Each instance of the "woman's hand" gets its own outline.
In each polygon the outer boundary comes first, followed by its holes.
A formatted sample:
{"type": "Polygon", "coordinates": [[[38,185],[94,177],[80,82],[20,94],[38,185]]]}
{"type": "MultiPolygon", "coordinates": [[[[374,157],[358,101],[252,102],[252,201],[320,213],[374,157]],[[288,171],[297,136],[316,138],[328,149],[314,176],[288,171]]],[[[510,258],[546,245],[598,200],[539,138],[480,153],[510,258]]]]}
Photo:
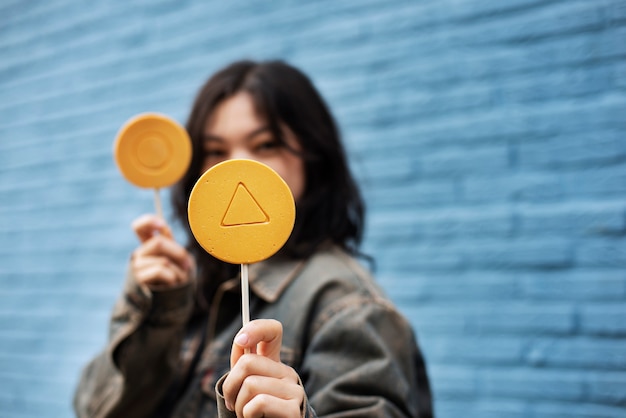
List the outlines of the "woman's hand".
{"type": "Polygon", "coordinates": [[[156,286],[169,287],[178,286],[189,282],[191,273],[194,269],[194,260],[184,247],[175,242],[170,228],[164,221],[155,215],[143,215],[135,220],[132,224],[132,228],[141,242],[140,246],[132,253],[131,266],[132,272],[138,283],[152,287],[156,286]]]}
{"type": "Polygon", "coordinates": [[[278,321],[266,319],[252,321],[242,328],[235,338],[231,353],[231,370],[224,382],[222,388],[227,408],[235,412],[239,418],[301,417],[301,409],[304,399],[304,389],[299,383],[299,378],[294,369],[280,362],[280,351],[282,340],[282,325],[278,321]],[[251,353],[246,353],[247,348],[251,353]]]}

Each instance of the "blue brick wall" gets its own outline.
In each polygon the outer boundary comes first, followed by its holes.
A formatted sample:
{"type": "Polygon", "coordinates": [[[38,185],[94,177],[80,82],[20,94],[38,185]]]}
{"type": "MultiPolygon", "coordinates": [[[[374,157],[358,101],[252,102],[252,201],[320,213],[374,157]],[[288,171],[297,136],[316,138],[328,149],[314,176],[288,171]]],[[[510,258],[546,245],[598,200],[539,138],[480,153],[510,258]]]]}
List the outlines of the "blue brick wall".
{"type": "Polygon", "coordinates": [[[108,314],[120,289],[128,253],[136,246],[128,224],[139,214],[152,210],[152,192],[137,189],[123,181],[112,160],[112,139],[127,118],[141,112],[158,110],[184,122],[196,88],[216,69],[237,58],[285,58],[304,69],[324,93],[337,116],[370,209],[365,249],[377,257],[377,278],[415,326],[429,366],[438,417],[626,417],[626,0],[447,0],[235,1],[149,0],[122,2],[63,0],[2,1],[0,9],[0,417],[71,417],[70,401],[81,366],[105,344],[108,314]]]}

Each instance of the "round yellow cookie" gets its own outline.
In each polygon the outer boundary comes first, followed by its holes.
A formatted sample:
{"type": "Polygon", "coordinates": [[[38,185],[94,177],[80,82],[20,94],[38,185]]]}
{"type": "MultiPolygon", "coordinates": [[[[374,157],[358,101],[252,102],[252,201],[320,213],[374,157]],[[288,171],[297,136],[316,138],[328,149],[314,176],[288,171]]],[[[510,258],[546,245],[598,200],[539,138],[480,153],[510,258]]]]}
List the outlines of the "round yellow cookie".
{"type": "Polygon", "coordinates": [[[152,113],[138,115],[128,120],[117,135],[114,146],[114,156],[117,164],[124,177],[134,185],[145,188],[160,188],[169,186],[177,182],[185,173],[191,161],[192,151],[191,141],[185,129],[175,121],[163,115],[152,113]]]}
{"type": "Polygon", "coordinates": [[[281,248],[290,236],[295,220],[295,203],[289,187],[277,173],[264,164],[250,160],[230,160],[218,164],[207,171],[199,178],[191,192],[188,204],[188,214],[191,231],[198,242],[208,253],[223,261],[234,264],[249,264],[269,258],[281,248]]]}

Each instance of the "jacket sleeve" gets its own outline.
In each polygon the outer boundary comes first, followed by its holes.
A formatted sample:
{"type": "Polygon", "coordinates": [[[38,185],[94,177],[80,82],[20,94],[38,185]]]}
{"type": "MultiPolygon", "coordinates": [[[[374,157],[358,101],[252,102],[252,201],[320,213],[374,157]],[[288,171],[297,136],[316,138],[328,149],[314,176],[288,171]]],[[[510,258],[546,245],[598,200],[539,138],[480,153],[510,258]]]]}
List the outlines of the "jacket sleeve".
{"type": "Polygon", "coordinates": [[[351,295],[335,301],[317,316],[312,326],[300,373],[309,401],[305,408],[306,416],[361,417],[432,417],[431,395],[424,362],[409,324],[391,305],[384,301],[356,295],[351,295]]]}
{"type": "Polygon", "coordinates": [[[140,287],[129,274],[123,294],[113,310],[108,346],[84,368],[74,398],[74,408],[78,417],[102,418],[123,417],[150,417],[158,405],[174,376],[178,360],[184,328],[192,309],[192,290],[190,284],[172,289],[157,291],[152,291],[145,287],[140,287]]]}

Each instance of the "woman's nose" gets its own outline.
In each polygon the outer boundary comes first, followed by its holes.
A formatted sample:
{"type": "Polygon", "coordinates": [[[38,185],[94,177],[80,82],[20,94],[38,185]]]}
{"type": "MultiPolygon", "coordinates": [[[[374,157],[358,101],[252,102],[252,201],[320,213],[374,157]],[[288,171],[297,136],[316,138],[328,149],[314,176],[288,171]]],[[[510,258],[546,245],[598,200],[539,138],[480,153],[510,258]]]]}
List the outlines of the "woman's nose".
{"type": "Polygon", "coordinates": [[[250,160],[254,159],[252,153],[251,153],[246,149],[234,149],[230,154],[230,159],[246,159],[250,160]]]}

